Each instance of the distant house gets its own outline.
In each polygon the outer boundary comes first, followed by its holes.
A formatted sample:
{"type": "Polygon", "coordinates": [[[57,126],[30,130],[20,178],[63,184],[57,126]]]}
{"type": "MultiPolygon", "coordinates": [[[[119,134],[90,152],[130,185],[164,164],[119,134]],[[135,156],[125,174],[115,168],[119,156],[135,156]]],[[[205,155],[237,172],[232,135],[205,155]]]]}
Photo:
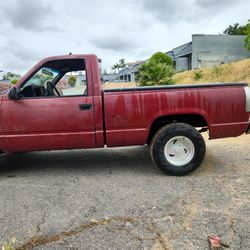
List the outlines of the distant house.
{"type": "Polygon", "coordinates": [[[141,64],[145,62],[146,61],[137,61],[133,63],[128,63],[126,68],[120,71],[119,70],[118,76],[119,74],[119,80],[121,80],[127,82],[135,82],[136,80],[136,74],[138,73],[138,69],[141,64]]]}
{"type": "Polygon", "coordinates": [[[119,75],[117,74],[102,74],[102,81],[105,82],[112,82],[118,79],[119,77],[119,75]]]}
{"type": "MultiPolygon", "coordinates": [[[[194,34],[192,37],[192,41],[184,44],[175,48],[165,53],[171,57],[174,62],[176,72],[178,72],[205,67],[222,64],[244,59],[250,57],[250,52],[244,48],[244,42],[245,36],[241,35],[216,35],[194,34]]],[[[119,79],[128,82],[134,82],[139,67],[144,61],[138,61],[138,62],[128,65],[128,67],[118,72],[119,79]]]]}
{"type": "Polygon", "coordinates": [[[0,80],[0,93],[1,93],[9,89],[13,86],[10,82],[9,80],[0,80]]]}
{"type": "Polygon", "coordinates": [[[0,79],[0,84],[10,84],[10,80],[6,79],[2,79],[1,81],[0,79]]]}
{"type": "Polygon", "coordinates": [[[166,53],[174,60],[175,66],[177,72],[217,65],[231,62],[244,59],[250,57],[250,52],[244,48],[244,42],[245,36],[241,35],[213,35],[197,34],[193,34],[192,37],[192,41],[177,47],[166,53]]]}
{"type": "Polygon", "coordinates": [[[166,54],[171,57],[174,62],[175,68],[177,72],[188,70],[192,69],[192,42],[189,42],[175,48],[171,51],[167,52],[166,54]]]}

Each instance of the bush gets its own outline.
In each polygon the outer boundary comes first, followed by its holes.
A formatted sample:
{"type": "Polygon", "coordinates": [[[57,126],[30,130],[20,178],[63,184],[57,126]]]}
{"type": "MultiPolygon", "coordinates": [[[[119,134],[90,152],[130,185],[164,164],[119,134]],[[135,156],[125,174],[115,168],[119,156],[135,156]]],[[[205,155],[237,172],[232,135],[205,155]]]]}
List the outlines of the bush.
{"type": "Polygon", "coordinates": [[[71,87],[75,87],[76,83],[77,80],[75,76],[70,76],[68,79],[68,83],[71,87]]]}
{"type": "Polygon", "coordinates": [[[245,48],[250,51],[250,20],[249,18],[248,23],[246,26],[246,33],[245,44],[245,48]]]}
{"type": "Polygon", "coordinates": [[[11,82],[11,84],[15,85],[17,83],[18,79],[13,79],[11,82]]]}
{"type": "Polygon", "coordinates": [[[193,76],[194,80],[199,80],[203,77],[203,73],[202,70],[196,70],[198,71],[194,71],[194,75],[193,76]]]}
{"type": "Polygon", "coordinates": [[[150,59],[149,59],[151,62],[154,61],[157,63],[159,63],[173,66],[173,61],[169,56],[162,52],[156,52],[156,53],[152,55],[150,59]]]}
{"type": "Polygon", "coordinates": [[[145,63],[140,66],[139,68],[139,72],[137,76],[137,81],[139,82],[139,86],[144,86],[163,85],[167,85],[174,84],[174,79],[173,81],[172,77],[174,74],[173,62],[171,58],[165,54],[161,52],[157,52],[145,63]]]}
{"type": "Polygon", "coordinates": [[[222,71],[223,71],[221,67],[215,66],[213,66],[212,72],[213,76],[217,79],[222,73],[222,71]]]}

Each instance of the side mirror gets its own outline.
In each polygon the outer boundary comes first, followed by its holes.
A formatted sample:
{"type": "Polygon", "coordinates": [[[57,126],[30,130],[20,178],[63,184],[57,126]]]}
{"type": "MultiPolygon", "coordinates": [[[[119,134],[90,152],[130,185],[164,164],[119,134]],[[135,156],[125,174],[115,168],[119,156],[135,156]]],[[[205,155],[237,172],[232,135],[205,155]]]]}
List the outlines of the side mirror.
{"type": "Polygon", "coordinates": [[[10,100],[15,100],[19,99],[20,95],[19,97],[19,93],[18,90],[14,87],[10,89],[8,96],[10,100]]]}

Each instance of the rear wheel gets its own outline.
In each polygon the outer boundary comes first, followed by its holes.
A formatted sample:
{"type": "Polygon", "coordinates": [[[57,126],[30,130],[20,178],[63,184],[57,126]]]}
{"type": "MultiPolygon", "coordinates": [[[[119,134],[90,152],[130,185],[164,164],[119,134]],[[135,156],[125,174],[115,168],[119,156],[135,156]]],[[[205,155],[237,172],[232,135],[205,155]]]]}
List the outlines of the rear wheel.
{"type": "Polygon", "coordinates": [[[178,176],[185,175],[193,171],[199,167],[204,159],[206,148],[204,140],[200,133],[193,127],[187,124],[179,123],[174,123],[163,127],[156,133],[153,139],[150,147],[151,155],[154,161],[159,168],[166,173],[170,175],[174,175],[178,176]]]}

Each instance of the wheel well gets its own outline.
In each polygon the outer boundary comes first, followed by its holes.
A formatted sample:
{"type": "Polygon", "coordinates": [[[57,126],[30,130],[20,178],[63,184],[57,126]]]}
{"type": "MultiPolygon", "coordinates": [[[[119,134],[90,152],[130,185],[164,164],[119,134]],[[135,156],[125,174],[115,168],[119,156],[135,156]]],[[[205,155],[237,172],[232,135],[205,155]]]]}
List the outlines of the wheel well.
{"type": "Polygon", "coordinates": [[[150,144],[153,137],[156,132],[163,126],[170,123],[177,122],[185,123],[190,125],[194,127],[207,127],[208,125],[206,121],[203,116],[199,115],[190,114],[187,114],[183,115],[175,115],[165,116],[158,118],[152,123],[147,140],[147,144],[150,144]]]}

